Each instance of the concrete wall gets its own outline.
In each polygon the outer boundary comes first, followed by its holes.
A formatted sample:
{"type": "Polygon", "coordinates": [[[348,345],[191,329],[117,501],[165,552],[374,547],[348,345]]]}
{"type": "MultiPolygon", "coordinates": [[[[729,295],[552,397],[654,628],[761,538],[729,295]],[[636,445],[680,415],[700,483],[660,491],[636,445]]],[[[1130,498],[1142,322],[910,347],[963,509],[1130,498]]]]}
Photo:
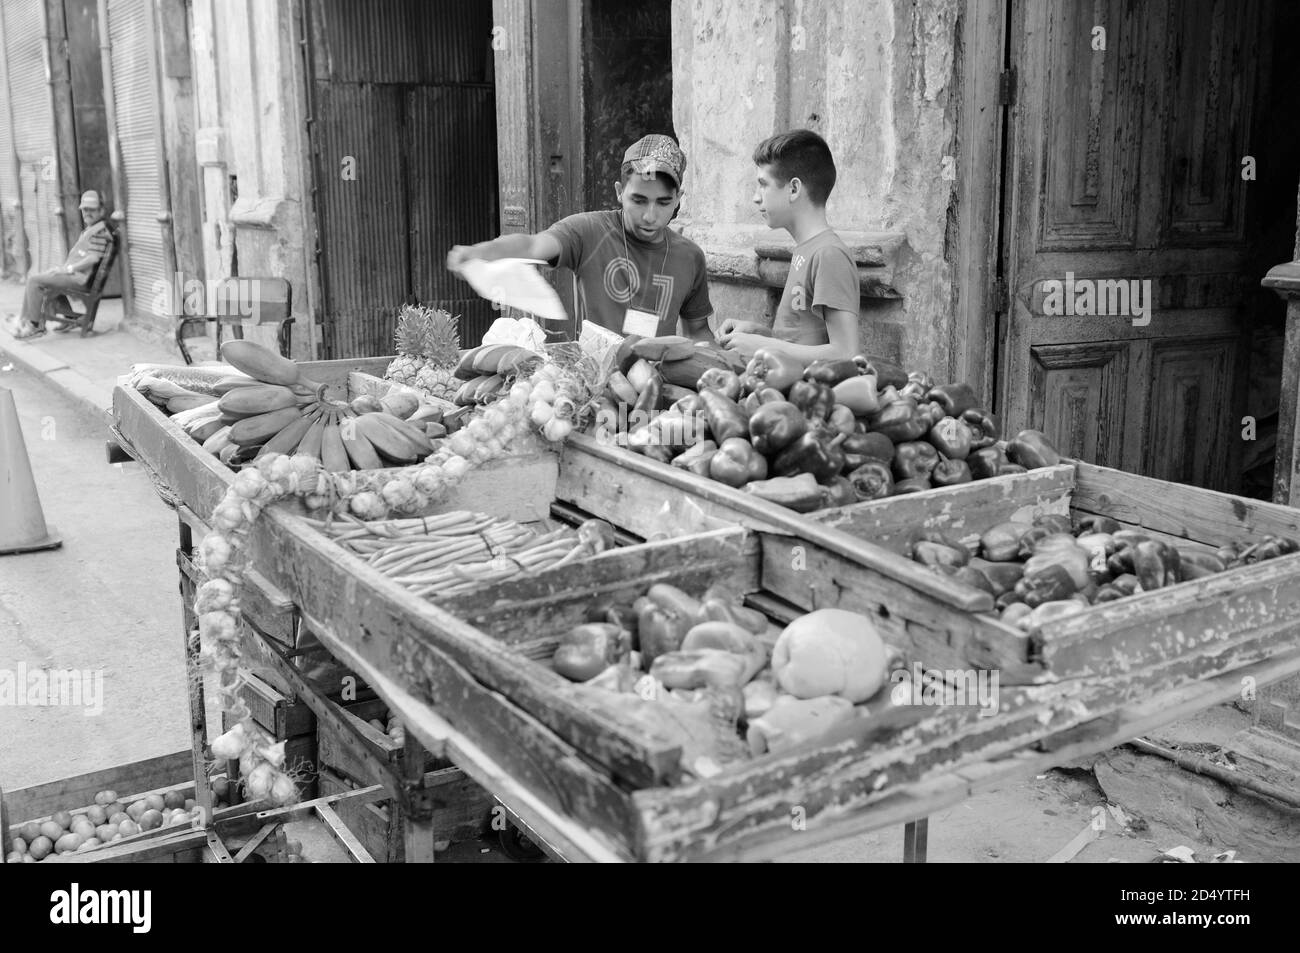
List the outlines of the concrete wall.
{"type": "MultiPolygon", "coordinates": [[[[228,277],[235,273],[247,277],[285,277],[293,286],[294,358],[314,358],[314,333],[309,314],[307,212],[304,206],[302,121],[297,73],[299,55],[290,0],[232,4],[213,0],[194,0],[192,11],[193,90],[197,116],[196,153],[203,195],[202,256],[207,278],[228,277]]],[[[248,336],[274,348],[274,329],[253,329],[248,336]]]]}
{"type": "MultiPolygon", "coordinates": [[[[851,245],[881,244],[881,233],[902,233],[902,241],[885,241],[887,270],[902,299],[863,298],[861,328],[865,348],[944,375],[955,361],[951,340],[956,252],[948,238],[956,184],[944,175],[944,157],[955,153],[955,112],[959,91],[954,74],[960,0],[828,0],[819,3],[779,0],[747,5],[721,0],[673,0],[674,123],[688,160],[682,215],[683,232],[703,246],[713,262],[752,263],[755,246],[772,240],[751,204],[754,185],[753,147],[766,136],[800,126],[813,129],[826,138],[837,160],[837,184],[828,204],[829,220],[851,245]]],[[[719,317],[751,317],[772,307],[777,293],[755,283],[717,278],[710,289],[719,317]]]]}

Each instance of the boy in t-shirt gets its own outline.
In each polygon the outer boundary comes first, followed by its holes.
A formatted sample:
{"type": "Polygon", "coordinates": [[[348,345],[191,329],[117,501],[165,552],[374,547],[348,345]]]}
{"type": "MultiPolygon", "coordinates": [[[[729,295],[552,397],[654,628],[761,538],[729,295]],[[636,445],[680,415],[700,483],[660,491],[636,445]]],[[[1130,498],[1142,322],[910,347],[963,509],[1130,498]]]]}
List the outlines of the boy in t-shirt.
{"type": "Polygon", "coordinates": [[[771,137],[758,145],[752,157],[758,169],[754,201],[770,227],[789,230],[795,241],[789,273],[771,327],[758,322],[728,319],[719,327],[718,341],[748,357],[761,347],[805,360],[848,358],[859,351],[858,321],[860,292],[858,271],[849,248],[827,223],[826,202],[835,184],[836,170],[829,147],[816,132],[800,129],[771,137]]]}
{"type": "Polygon", "coordinates": [[[625,154],[616,191],[620,206],[617,210],[579,213],[566,217],[540,234],[508,234],[478,245],[452,247],[446,266],[455,272],[466,259],[532,258],[571,269],[576,277],[578,317],[615,332],[649,337],[675,334],[680,333],[697,340],[714,341],[708,322],[711,311],[704,254],[698,245],[667,227],[681,200],[685,157],[675,141],[666,135],[648,135],[631,146],[625,154]]]}

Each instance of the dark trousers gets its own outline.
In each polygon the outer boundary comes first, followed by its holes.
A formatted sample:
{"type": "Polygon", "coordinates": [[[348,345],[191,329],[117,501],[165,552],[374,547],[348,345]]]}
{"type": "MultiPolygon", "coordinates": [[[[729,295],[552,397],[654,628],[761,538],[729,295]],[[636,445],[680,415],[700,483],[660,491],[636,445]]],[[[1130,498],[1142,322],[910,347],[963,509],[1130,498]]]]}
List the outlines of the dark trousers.
{"type": "Polygon", "coordinates": [[[70,274],[61,270],[51,270],[29,276],[27,280],[21,317],[28,323],[40,329],[44,328],[46,317],[46,304],[48,300],[62,298],[62,302],[66,307],[67,301],[60,292],[67,291],[83,291],[87,284],[87,276],[83,274],[70,274]]]}

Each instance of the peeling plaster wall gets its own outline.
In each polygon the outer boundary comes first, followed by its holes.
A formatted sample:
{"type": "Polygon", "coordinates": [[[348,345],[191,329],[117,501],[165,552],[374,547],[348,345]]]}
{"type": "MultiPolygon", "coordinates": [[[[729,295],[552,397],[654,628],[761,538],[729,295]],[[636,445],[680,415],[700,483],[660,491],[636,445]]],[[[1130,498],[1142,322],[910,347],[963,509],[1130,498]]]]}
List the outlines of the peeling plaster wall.
{"type": "MultiPolygon", "coordinates": [[[[892,262],[894,286],[903,294],[902,300],[863,298],[862,331],[867,348],[944,376],[957,360],[952,351],[955,249],[946,246],[950,210],[955,202],[955,182],[944,178],[944,156],[955,155],[955,113],[959,92],[955,69],[961,0],[771,0],[751,7],[724,0],[674,0],[674,123],[689,161],[681,217],[684,232],[714,255],[753,257],[753,246],[771,236],[753,209],[752,147],[771,134],[803,126],[825,136],[837,159],[837,184],[828,204],[829,221],[849,242],[858,233],[900,232],[906,237],[892,262]]],[[[778,294],[764,287],[714,280],[710,289],[719,319],[769,312],[778,294]]]]}

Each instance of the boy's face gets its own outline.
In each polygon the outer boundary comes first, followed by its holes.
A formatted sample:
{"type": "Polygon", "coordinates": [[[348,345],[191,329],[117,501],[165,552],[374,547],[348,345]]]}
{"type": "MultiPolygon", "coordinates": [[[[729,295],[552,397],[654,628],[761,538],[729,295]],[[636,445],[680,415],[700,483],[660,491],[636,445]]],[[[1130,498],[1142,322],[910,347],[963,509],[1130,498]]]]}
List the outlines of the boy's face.
{"type": "Polygon", "coordinates": [[[633,172],[625,184],[616,183],[616,194],[622,207],[624,224],[627,231],[646,242],[658,242],[680,202],[682,193],[653,174],[646,176],[633,172]]]}
{"type": "Polygon", "coordinates": [[[752,199],[770,228],[786,228],[791,222],[793,217],[792,213],[793,193],[790,180],[781,181],[771,164],[758,167],[756,178],[756,190],[752,199]]]}

